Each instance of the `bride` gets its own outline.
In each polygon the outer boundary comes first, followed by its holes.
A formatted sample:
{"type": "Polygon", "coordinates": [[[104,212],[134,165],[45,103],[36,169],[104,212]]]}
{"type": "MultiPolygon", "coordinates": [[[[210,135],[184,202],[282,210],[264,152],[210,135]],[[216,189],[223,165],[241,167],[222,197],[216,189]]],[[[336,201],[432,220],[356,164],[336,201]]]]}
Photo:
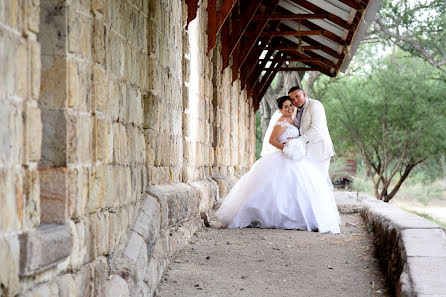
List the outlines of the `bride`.
{"type": "Polygon", "coordinates": [[[283,150],[289,140],[299,136],[299,129],[293,124],[292,117],[295,108],[287,95],[277,99],[277,104],[282,115],[275,124],[268,142],[278,149],[263,155],[243,177],[239,180],[228,194],[216,214],[221,223],[229,228],[253,227],[266,228],[295,229],[335,234],[340,233],[339,225],[340,219],[334,199],[331,182],[328,175],[320,165],[318,161],[310,159],[307,155],[297,160],[287,157],[283,150]]]}

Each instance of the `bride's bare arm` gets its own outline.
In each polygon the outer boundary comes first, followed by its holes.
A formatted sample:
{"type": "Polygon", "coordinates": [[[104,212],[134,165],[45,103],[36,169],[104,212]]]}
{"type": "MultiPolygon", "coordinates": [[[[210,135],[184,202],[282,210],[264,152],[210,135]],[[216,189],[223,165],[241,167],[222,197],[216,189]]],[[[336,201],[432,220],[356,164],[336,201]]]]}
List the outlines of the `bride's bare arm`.
{"type": "Polygon", "coordinates": [[[279,143],[279,138],[284,132],[287,128],[279,125],[277,125],[274,127],[269,140],[269,143],[275,147],[281,150],[283,150],[284,146],[285,145],[280,142],[279,143]]]}

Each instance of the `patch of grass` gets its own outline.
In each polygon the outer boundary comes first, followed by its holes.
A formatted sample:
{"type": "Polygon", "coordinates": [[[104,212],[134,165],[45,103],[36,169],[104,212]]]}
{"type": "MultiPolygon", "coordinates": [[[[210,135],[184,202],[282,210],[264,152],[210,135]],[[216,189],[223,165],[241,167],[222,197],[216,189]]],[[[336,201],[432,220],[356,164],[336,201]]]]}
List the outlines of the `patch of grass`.
{"type": "Polygon", "coordinates": [[[422,217],[432,222],[441,226],[446,229],[446,223],[445,223],[434,218],[424,213],[419,212],[406,209],[405,210],[407,211],[422,217]]]}

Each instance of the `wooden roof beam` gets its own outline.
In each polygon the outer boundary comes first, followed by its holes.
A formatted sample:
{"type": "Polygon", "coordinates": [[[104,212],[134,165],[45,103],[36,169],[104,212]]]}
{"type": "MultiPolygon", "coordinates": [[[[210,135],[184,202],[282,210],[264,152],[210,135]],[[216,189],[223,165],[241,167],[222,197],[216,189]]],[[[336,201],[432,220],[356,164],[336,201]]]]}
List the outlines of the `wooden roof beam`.
{"type": "Polygon", "coordinates": [[[311,2],[304,0],[289,0],[304,8],[311,11],[312,12],[318,14],[329,14],[328,20],[329,20],[334,23],[345,29],[350,31],[355,29],[353,26],[343,19],[339,17],[336,15],[332,14],[316,5],[311,3],[311,2]]]}
{"type": "MultiPolygon", "coordinates": [[[[241,67],[244,63],[247,57],[256,43],[265,27],[267,25],[267,21],[260,21],[256,23],[256,24],[253,31],[251,32],[250,33],[244,41],[240,55],[240,65],[241,67]]],[[[266,2],[262,12],[266,9],[273,11],[276,7],[279,1],[280,0],[266,0],[266,2]]]]}
{"type": "Polygon", "coordinates": [[[260,93],[261,93],[263,89],[267,88],[266,86],[269,80],[269,82],[268,87],[271,82],[269,79],[272,74],[273,73],[275,68],[282,66],[282,62],[278,62],[278,60],[282,58],[285,55],[279,51],[275,56],[273,61],[269,70],[265,73],[260,81],[257,80],[253,87],[254,91],[254,96],[255,94],[257,98],[260,93]]]}
{"type": "MultiPolygon", "coordinates": [[[[312,46],[320,46],[324,47],[320,50],[322,51],[333,57],[338,59],[342,59],[343,57],[340,52],[336,51],[329,47],[310,37],[306,36],[302,36],[301,39],[308,44],[312,46]]],[[[291,46],[296,46],[296,43],[295,43],[283,38],[281,38],[282,41],[291,46]]],[[[280,28],[283,30],[290,30],[293,29],[284,24],[281,24],[280,28]]]]}
{"type": "Polygon", "coordinates": [[[243,12],[242,10],[242,14],[239,19],[239,23],[235,25],[232,29],[233,34],[231,34],[230,45],[230,49],[229,54],[231,55],[233,52],[235,48],[239,43],[246,30],[252,19],[255,14],[260,6],[262,2],[263,1],[249,1],[249,5],[243,12]]]}
{"type": "Polygon", "coordinates": [[[283,36],[306,36],[319,35],[323,36],[330,32],[326,30],[307,30],[303,31],[284,31],[266,32],[262,33],[262,35],[260,36],[264,37],[271,33],[272,37],[283,36]]]}
{"type": "Polygon", "coordinates": [[[216,40],[217,36],[226,20],[230,14],[233,8],[237,1],[238,0],[224,0],[219,11],[217,9],[216,0],[208,0],[207,13],[208,11],[208,26],[207,30],[208,38],[208,48],[207,53],[216,46],[216,40]]]}
{"type": "Polygon", "coordinates": [[[185,0],[186,3],[188,8],[188,15],[187,19],[186,30],[188,30],[188,26],[190,22],[196,18],[197,14],[198,4],[199,0],[185,0]]]}
{"type": "Polygon", "coordinates": [[[359,11],[363,11],[365,10],[365,6],[361,3],[357,1],[353,0],[338,0],[341,2],[354,9],[359,11]]]}
{"type": "Polygon", "coordinates": [[[272,70],[270,75],[269,76],[268,80],[264,83],[263,88],[259,91],[261,92],[257,93],[256,100],[259,104],[265,94],[268,88],[271,84],[273,80],[277,74],[278,73],[278,69],[280,68],[282,63],[278,63],[274,70],[272,70]]]}
{"type": "MultiPolygon", "coordinates": [[[[263,51],[267,46],[274,45],[278,42],[275,41],[271,42],[272,36],[269,36],[265,38],[260,38],[259,41],[249,53],[247,58],[243,64],[241,70],[247,72],[246,78],[249,78],[250,75],[254,69],[256,65],[258,60],[261,56],[263,51]],[[260,46],[259,44],[260,41],[260,46]]],[[[277,31],[276,30],[280,23],[280,21],[272,21],[267,24],[267,28],[269,32],[277,31]]],[[[272,55],[272,51],[269,55],[270,56],[272,55]]]]}
{"type": "Polygon", "coordinates": [[[281,67],[276,70],[281,71],[299,71],[297,72],[304,71],[319,71],[319,69],[312,67],[281,67]]]}
{"type": "MultiPolygon", "coordinates": [[[[330,61],[325,58],[319,56],[319,55],[315,54],[314,57],[320,57],[318,62],[309,62],[303,63],[309,66],[314,68],[319,69],[320,72],[327,75],[328,76],[333,77],[336,73],[337,68],[339,68],[339,66],[334,64],[330,61]]],[[[288,56],[289,55],[296,58],[306,57],[305,56],[297,52],[288,52],[288,56]]]]}
{"type": "MultiPolygon", "coordinates": [[[[285,51],[295,51],[299,49],[299,46],[276,46],[275,48],[276,50],[285,51]]],[[[327,47],[323,45],[318,45],[320,46],[301,46],[301,47],[304,51],[307,50],[322,50],[327,47]]]]}
{"type": "MultiPolygon", "coordinates": [[[[261,72],[262,72],[264,67],[266,64],[266,62],[264,61],[257,60],[257,63],[256,61],[255,66],[252,71],[248,76],[248,80],[247,85],[250,86],[255,86],[256,82],[260,76],[261,72]]],[[[271,50],[268,50],[265,56],[265,59],[270,59],[274,52],[274,49],[269,49],[271,50]]]]}
{"type": "MultiPolygon", "coordinates": [[[[294,58],[290,57],[288,58],[282,58],[277,61],[278,62],[295,62],[308,63],[310,62],[317,63],[321,60],[318,58],[302,58],[304,57],[294,58]]],[[[260,59],[261,62],[262,60],[265,64],[269,61],[273,62],[273,59],[260,59]]],[[[266,69],[268,68],[263,68],[266,69]]]]}
{"type": "Polygon", "coordinates": [[[256,21],[262,21],[281,20],[293,20],[314,19],[327,19],[331,15],[329,14],[271,14],[269,15],[258,15],[253,18],[256,21]]]}

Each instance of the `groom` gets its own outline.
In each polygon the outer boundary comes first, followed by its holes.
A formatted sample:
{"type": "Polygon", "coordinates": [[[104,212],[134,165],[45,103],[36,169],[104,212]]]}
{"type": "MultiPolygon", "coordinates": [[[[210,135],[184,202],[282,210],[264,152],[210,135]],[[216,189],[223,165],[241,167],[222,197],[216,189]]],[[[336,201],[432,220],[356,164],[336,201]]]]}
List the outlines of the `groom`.
{"type": "Polygon", "coordinates": [[[331,156],[335,155],[333,144],[328,130],[324,107],[319,101],[308,98],[305,93],[301,88],[296,86],[291,88],[288,93],[293,105],[297,107],[293,118],[295,125],[300,129],[300,139],[307,144],[307,150],[313,157],[320,161],[324,169],[328,172],[331,156]]]}

